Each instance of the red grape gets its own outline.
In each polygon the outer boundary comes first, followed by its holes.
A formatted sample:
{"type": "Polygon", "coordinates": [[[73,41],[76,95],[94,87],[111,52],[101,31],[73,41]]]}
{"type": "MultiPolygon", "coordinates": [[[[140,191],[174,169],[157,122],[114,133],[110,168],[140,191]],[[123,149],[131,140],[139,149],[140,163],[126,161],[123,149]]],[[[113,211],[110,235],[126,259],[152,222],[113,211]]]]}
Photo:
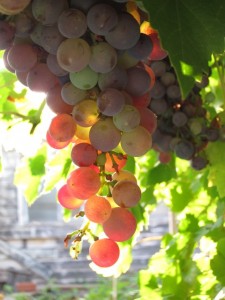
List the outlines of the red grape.
{"type": "Polygon", "coordinates": [[[110,217],[111,211],[111,206],[109,202],[106,198],[95,195],[95,196],[90,197],[86,202],[84,208],[85,214],[88,219],[93,222],[98,223],[103,223],[110,217]]]}

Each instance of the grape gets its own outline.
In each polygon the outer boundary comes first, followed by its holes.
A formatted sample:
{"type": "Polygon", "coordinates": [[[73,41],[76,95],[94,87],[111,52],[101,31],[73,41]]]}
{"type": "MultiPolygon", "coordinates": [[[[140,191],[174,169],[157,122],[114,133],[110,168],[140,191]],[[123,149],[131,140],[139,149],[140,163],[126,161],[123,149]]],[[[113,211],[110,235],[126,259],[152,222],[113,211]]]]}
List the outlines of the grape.
{"type": "Polygon", "coordinates": [[[89,142],[89,136],[90,128],[92,127],[84,127],[77,124],[76,137],[79,139],[84,140],[89,142]]]}
{"type": "Polygon", "coordinates": [[[87,13],[89,9],[90,9],[92,5],[93,5],[100,1],[98,0],[87,0],[83,1],[77,0],[70,0],[70,7],[74,8],[79,9],[84,12],[87,13]]]}
{"type": "Polygon", "coordinates": [[[87,23],[90,30],[94,33],[98,35],[105,35],[107,34],[117,25],[118,21],[118,16],[116,10],[111,5],[104,3],[98,3],[100,4],[96,4],[91,7],[87,14],[87,23]]]}
{"type": "Polygon", "coordinates": [[[173,124],[177,127],[181,127],[183,126],[187,123],[188,119],[186,115],[181,111],[176,111],[173,115],[172,120],[173,124]]]}
{"type": "Polygon", "coordinates": [[[79,199],[84,200],[89,198],[93,196],[97,193],[101,186],[100,178],[98,174],[92,169],[89,167],[80,167],[70,173],[69,177],[67,180],[67,184],[69,189],[72,193],[73,195],[79,199]]]}
{"type": "Polygon", "coordinates": [[[207,166],[208,162],[209,161],[205,158],[200,156],[196,156],[192,158],[191,161],[191,165],[193,169],[198,170],[198,171],[203,169],[207,166]]]}
{"type": "Polygon", "coordinates": [[[47,92],[46,101],[47,104],[50,109],[55,113],[71,113],[73,108],[73,105],[70,105],[63,101],[61,94],[62,91],[62,87],[59,85],[55,85],[57,86],[54,86],[47,92]]]}
{"type": "Polygon", "coordinates": [[[135,183],[137,183],[137,180],[135,176],[130,171],[126,170],[119,170],[118,172],[114,172],[112,175],[112,179],[119,182],[119,181],[126,180],[131,181],[135,183]]]}
{"type": "Polygon", "coordinates": [[[140,125],[147,129],[151,135],[156,129],[157,125],[157,118],[155,114],[149,109],[145,107],[140,107],[142,108],[138,108],[138,109],[140,116],[140,125]]]}
{"type": "Polygon", "coordinates": [[[78,38],[74,39],[67,39],[62,42],[59,47],[57,51],[57,59],[60,66],[64,69],[70,72],[78,72],[85,68],[88,64],[90,59],[91,53],[90,47],[86,41],[82,39],[78,38]]]}
{"type": "Polygon", "coordinates": [[[19,13],[25,9],[31,1],[32,0],[16,0],[18,1],[12,0],[1,0],[0,7],[0,12],[3,14],[10,15],[14,15],[19,13]]]}
{"type": "Polygon", "coordinates": [[[41,40],[41,44],[44,49],[49,53],[56,55],[59,46],[65,38],[62,36],[58,29],[58,28],[56,24],[51,26],[44,26],[42,31],[41,40]]]}
{"type": "Polygon", "coordinates": [[[153,47],[153,44],[151,38],[147,35],[143,33],[141,33],[139,39],[135,45],[132,48],[128,49],[128,53],[134,57],[135,58],[139,60],[143,60],[147,59],[151,52],[153,47]]]}
{"type": "Polygon", "coordinates": [[[27,86],[27,76],[29,71],[27,72],[26,70],[25,72],[21,71],[15,71],[16,76],[19,82],[20,82],[25,86],[27,86]]]}
{"type": "Polygon", "coordinates": [[[140,96],[144,94],[150,90],[151,79],[147,71],[140,67],[132,67],[127,70],[127,74],[128,78],[126,88],[125,88],[127,92],[133,96],[140,96]]]}
{"type": "Polygon", "coordinates": [[[58,78],[52,73],[51,72],[46,64],[42,63],[39,63],[29,71],[27,78],[27,84],[30,90],[38,92],[46,92],[46,93],[52,88],[58,84],[59,82],[58,78]]]}
{"type": "Polygon", "coordinates": [[[88,66],[87,66],[80,71],[76,72],[71,72],[70,75],[70,79],[73,85],[80,89],[87,90],[92,88],[95,87],[98,81],[98,73],[97,73],[94,71],[88,66]]]}
{"type": "Polygon", "coordinates": [[[57,197],[58,201],[61,205],[62,206],[67,209],[73,210],[80,207],[83,203],[85,201],[75,198],[68,188],[69,187],[65,184],[58,190],[57,197]]]}
{"type": "Polygon", "coordinates": [[[211,128],[209,127],[205,129],[204,132],[204,136],[206,136],[207,140],[213,142],[218,140],[219,138],[219,129],[217,128],[211,128]]]}
{"type": "Polygon", "coordinates": [[[138,59],[135,58],[129,54],[127,50],[126,51],[122,50],[121,51],[117,51],[117,58],[118,66],[122,68],[126,69],[136,66],[138,62],[138,59]]]}
{"type": "Polygon", "coordinates": [[[116,128],[111,118],[107,118],[105,119],[101,119],[92,126],[90,131],[90,135],[89,137],[92,145],[97,149],[105,152],[110,151],[117,147],[121,139],[121,135],[120,131],[116,128]]]}
{"type": "Polygon", "coordinates": [[[127,160],[127,156],[125,155],[118,155],[106,153],[105,171],[108,172],[110,172],[121,171],[121,170],[126,164],[127,160]],[[112,159],[113,157],[113,161],[112,159]]]}
{"type": "Polygon", "coordinates": [[[68,144],[69,146],[70,141],[71,140],[69,140],[62,142],[55,140],[50,134],[48,130],[46,133],[46,140],[49,146],[55,149],[62,149],[66,147],[68,144]]]}
{"type": "Polygon", "coordinates": [[[42,47],[42,33],[45,27],[41,23],[37,23],[34,27],[31,33],[30,32],[30,37],[33,42],[38,45],[42,47]]]}
{"type": "Polygon", "coordinates": [[[164,86],[168,86],[172,85],[176,83],[176,79],[175,75],[171,72],[165,72],[161,77],[160,79],[164,86]]]}
{"type": "Polygon", "coordinates": [[[81,167],[84,166],[89,166],[95,163],[95,162],[97,158],[97,152],[95,148],[90,144],[86,143],[80,143],[78,144],[73,146],[71,153],[71,158],[74,164],[81,167]]]}
{"type": "Polygon", "coordinates": [[[90,68],[96,72],[103,73],[107,73],[109,72],[116,66],[117,62],[117,53],[115,49],[107,43],[105,42],[101,42],[97,44],[96,44],[91,47],[91,55],[89,63],[90,68]]]}
{"type": "Polygon", "coordinates": [[[121,207],[128,208],[133,207],[138,204],[138,203],[141,198],[141,191],[139,187],[135,182],[126,180],[122,180],[118,182],[117,182],[115,186],[113,187],[112,192],[112,196],[115,203],[121,207]]]}
{"type": "Polygon", "coordinates": [[[68,72],[60,67],[58,63],[56,55],[52,54],[50,54],[47,56],[47,60],[46,62],[49,69],[54,75],[59,76],[64,76],[68,74],[68,72]]]}
{"type": "Polygon", "coordinates": [[[31,14],[27,11],[24,11],[19,14],[15,16],[14,20],[15,28],[15,35],[22,38],[29,37],[29,36],[32,31],[34,27],[35,23],[33,19],[31,14]]]}
{"type": "Polygon", "coordinates": [[[159,150],[163,152],[169,152],[171,149],[171,142],[173,139],[172,135],[164,134],[157,128],[154,132],[152,136],[153,142],[153,143],[157,145],[159,150]]]}
{"type": "Polygon", "coordinates": [[[155,99],[162,99],[166,94],[166,89],[164,85],[158,80],[157,79],[153,87],[150,92],[151,97],[155,99]]]}
{"type": "Polygon", "coordinates": [[[117,243],[109,239],[105,238],[104,238],[94,242],[91,246],[89,250],[89,254],[92,260],[97,266],[105,268],[105,267],[109,267],[115,264],[119,258],[120,252],[119,245],[118,247],[117,243]]]}
{"type": "Polygon", "coordinates": [[[31,70],[37,63],[38,59],[37,52],[35,48],[31,45],[29,44],[16,44],[11,47],[8,53],[7,58],[9,65],[14,69],[18,71],[23,71],[23,72],[31,70]]]}
{"type": "Polygon", "coordinates": [[[112,88],[108,88],[106,89],[100,93],[97,99],[97,104],[100,112],[107,116],[112,116],[121,111],[124,106],[125,102],[125,99],[123,95],[119,90],[112,88]]]}
{"type": "Polygon", "coordinates": [[[109,202],[106,198],[98,196],[95,195],[95,196],[90,197],[86,202],[84,207],[84,211],[87,218],[92,222],[101,224],[105,222],[110,216],[112,208],[109,202]]]}
{"type": "Polygon", "coordinates": [[[10,66],[8,62],[7,55],[8,57],[8,53],[10,49],[11,48],[6,48],[8,49],[4,50],[3,55],[3,62],[5,67],[9,72],[14,73],[15,73],[15,69],[10,66]]]}
{"type": "Polygon", "coordinates": [[[168,108],[168,105],[165,99],[151,99],[150,105],[150,109],[157,115],[159,116],[164,115],[168,108]]]}
{"type": "Polygon", "coordinates": [[[133,16],[127,13],[121,13],[119,16],[118,22],[116,26],[109,31],[105,36],[106,41],[112,46],[117,49],[124,50],[131,48],[137,43],[140,37],[140,30],[138,22],[133,18],[133,16]]]}
{"type": "Polygon", "coordinates": [[[135,232],[136,231],[136,227],[137,225],[135,217],[133,215],[128,209],[119,207],[116,207],[112,209],[110,217],[103,224],[103,229],[106,235],[111,239],[118,242],[122,242],[127,240],[131,238],[135,232]]]}
{"type": "Polygon", "coordinates": [[[68,104],[71,105],[75,105],[82,100],[85,99],[86,95],[87,94],[85,90],[82,90],[74,86],[71,82],[66,82],[62,87],[61,95],[63,100],[68,104]]]}
{"type": "Polygon", "coordinates": [[[71,38],[78,38],[85,34],[85,33],[87,29],[87,22],[85,14],[81,11],[77,9],[68,9],[63,11],[59,17],[58,22],[58,26],[59,30],[64,37],[71,38]]]}
{"type": "Polygon", "coordinates": [[[203,129],[203,123],[201,119],[197,118],[192,118],[188,120],[188,125],[190,129],[191,132],[195,135],[197,135],[201,133],[203,129]]]}
{"type": "Polygon", "coordinates": [[[141,156],[142,156],[150,150],[152,145],[152,139],[150,134],[145,128],[141,126],[138,126],[132,130],[128,132],[124,132],[122,135],[121,140],[121,144],[122,148],[128,155],[136,157],[141,156]]]}
{"type": "Polygon", "coordinates": [[[166,164],[170,162],[172,157],[171,158],[171,153],[167,152],[160,152],[159,155],[158,160],[159,158],[160,163],[166,164]]]}
{"type": "Polygon", "coordinates": [[[149,58],[151,61],[156,60],[160,60],[164,59],[168,55],[166,51],[162,48],[160,40],[157,32],[155,30],[153,33],[152,31],[150,35],[149,35],[153,43],[153,48],[149,57],[149,58]]]}
{"type": "Polygon", "coordinates": [[[139,125],[140,123],[140,114],[138,110],[138,109],[131,105],[124,105],[123,109],[118,113],[113,116],[113,121],[115,125],[118,129],[122,131],[127,132],[133,129],[139,125]]]}
{"type": "Polygon", "coordinates": [[[125,100],[125,104],[132,105],[133,105],[133,99],[130,95],[130,94],[123,90],[121,90],[121,92],[123,95],[125,100]]]}
{"type": "Polygon", "coordinates": [[[163,61],[154,61],[151,63],[151,67],[156,77],[160,77],[164,75],[165,73],[167,68],[167,64],[163,61]]]}
{"type": "Polygon", "coordinates": [[[149,92],[146,93],[141,96],[135,97],[133,97],[133,105],[137,108],[148,107],[150,104],[151,98],[149,92]]]}
{"type": "Polygon", "coordinates": [[[109,88],[124,89],[127,85],[127,80],[128,80],[127,76],[127,72],[123,69],[118,66],[115,66],[113,70],[107,73],[103,74],[99,74],[98,82],[99,88],[102,90],[106,90],[104,89],[109,88]]]}
{"type": "Polygon", "coordinates": [[[96,101],[88,99],[84,99],[86,100],[83,100],[74,106],[72,113],[73,117],[80,126],[87,127],[91,126],[97,122],[99,114],[98,109],[96,102],[96,101]]]}
{"type": "Polygon", "coordinates": [[[190,141],[186,140],[181,140],[174,146],[174,150],[177,157],[182,158],[180,159],[190,160],[194,154],[195,150],[195,148],[193,144],[190,141]]]}
{"type": "Polygon", "coordinates": [[[168,87],[166,91],[167,96],[172,99],[180,99],[181,95],[180,87],[178,85],[174,84],[169,86],[168,87]]]}
{"type": "Polygon", "coordinates": [[[44,25],[52,25],[56,23],[61,13],[64,9],[66,6],[66,1],[64,0],[56,0],[58,1],[50,0],[33,0],[32,3],[32,11],[33,15],[36,20],[44,25]]]}
{"type": "Polygon", "coordinates": [[[73,137],[75,135],[76,129],[76,124],[72,116],[68,114],[58,114],[51,120],[48,131],[50,135],[53,139],[57,141],[62,142],[70,141],[73,137]]]}

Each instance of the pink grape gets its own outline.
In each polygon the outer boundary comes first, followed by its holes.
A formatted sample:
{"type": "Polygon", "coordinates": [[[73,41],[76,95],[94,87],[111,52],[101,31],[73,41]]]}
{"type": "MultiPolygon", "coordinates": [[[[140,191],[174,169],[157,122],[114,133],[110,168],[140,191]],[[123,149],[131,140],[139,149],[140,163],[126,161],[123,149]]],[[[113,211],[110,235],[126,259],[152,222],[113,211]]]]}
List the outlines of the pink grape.
{"type": "Polygon", "coordinates": [[[119,245],[118,247],[117,243],[112,240],[105,238],[96,241],[92,244],[89,250],[89,254],[93,262],[97,265],[104,268],[109,267],[115,264],[119,258],[120,252],[119,245]]]}
{"type": "Polygon", "coordinates": [[[95,196],[90,197],[86,202],[84,207],[84,211],[87,218],[92,222],[101,224],[105,222],[110,216],[112,208],[109,202],[106,198],[95,195],[95,196]]]}
{"type": "Polygon", "coordinates": [[[80,207],[84,202],[85,201],[75,198],[73,195],[69,190],[67,185],[65,184],[58,190],[57,197],[57,198],[62,207],[72,210],[73,210],[80,207]]]}
{"type": "Polygon", "coordinates": [[[89,198],[97,193],[101,186],[100,178],[98,174],[90,167],[80,167],[70,173],[69,177],[67,180],[67,184],[69,188],[73,195],[79,199],[83,199],[84,200],[89,198]]]}
{"type": "Polygon", "coordinates": [[[95,163],[95,162],[97,158],[97,151],[91,144],[85,143],[81,143],[74,145],[71,152],[71,158],[74,164],[81,167],[84,166],[89,166],[95,163]]]}
{"type": "Polygon", "coordinates": [[[129,208],[134,206],[138,204],[138,203],[141,198],[141,191],[138,185],[133,181],[126,180],[122,180],[118,182],[117,182],[113,188],[112,191],[112,197],[116,204],[122,207],[129,208]]]}
{"type": "Polygon", "coordinates": [[[111,239],[118,242],[122,242],[127,240],[131,238],[135,232],[136,230],[137,224],[136,220],[134,216],[128,209],[120,207],[116,207],[112,209],[110,217],[103,224],[103,229],[106,235],[111,239]]]}

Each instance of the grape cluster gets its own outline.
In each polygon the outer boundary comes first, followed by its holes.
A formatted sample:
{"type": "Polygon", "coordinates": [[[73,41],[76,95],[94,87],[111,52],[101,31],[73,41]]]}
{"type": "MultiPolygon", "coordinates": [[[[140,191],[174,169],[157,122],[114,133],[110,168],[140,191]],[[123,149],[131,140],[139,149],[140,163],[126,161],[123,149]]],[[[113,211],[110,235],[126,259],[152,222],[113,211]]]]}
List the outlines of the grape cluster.
{"type": "Polygon", "coordinates": [[[149,107],[157,116],[157,128],[153,135],[153,147],[159,154],[159,161],[166,164],[170,161],[172,153],[181,159],[188,160],[194,169],[200,170],[206,167],[208,163],[204,150],[207,146],[209,142],[217,141],[220,137],[220,126],[218,116],[215,116],[214,119],[210,119],[201,96],[201,90],[207,86],[209,82],[210,72],[202,74],[201,80],[196,82],[193,88],[185,100],[182,97],[181,92],[174,69],[171,65],[168,56],[162,60],[151,61],[149,64],[154,72],[156,77],[155,85],[150,92],[151,100],[149,107]]]}
{"type": "Polygon", "coordinates": [[[46,103],[55,114],[46,133],[46,141],[53,149],[62,149],[71,144],[71,158],[74,168],[63,185],[58,191],[58,201],[64,207],[71,210],[83,206],[85,211],[80,211],[79,215],[85,216],[89,223],[96,223],[102,227],[103,235],[99,237],[94,236],[87,225],[77,232],[72,245],[76,249],[84,235],[91,235],[94,240],[90,247],[90,257],[95,264],[101,267],[109,267],[116,263],[120,254],[119,243],[130,239],[136,231],[137,222],[131,210],[141,200],[141,190],[134,175],[124,169],[128,156],[139,157],[148,152],[152,146],[152,135],[156,129],[157,121],[155,113],[149,108],[150,98],[150,91],[154,88],[155,80],[154,72],[147,62],[157,56],[160,50],[165,57],[167,53],[161,49],[157,33],[153,30],[149,33],[141,29],[145,16],[133,1],[106,1],[92,0],[84,1],[70,0],[33,0],[19,11],[11,11],[11,17],[0,21],[0,49],[4,49],[4,61],[7,69],[15,73],[19,81],[33,91],[46,93],[46,103]]]}

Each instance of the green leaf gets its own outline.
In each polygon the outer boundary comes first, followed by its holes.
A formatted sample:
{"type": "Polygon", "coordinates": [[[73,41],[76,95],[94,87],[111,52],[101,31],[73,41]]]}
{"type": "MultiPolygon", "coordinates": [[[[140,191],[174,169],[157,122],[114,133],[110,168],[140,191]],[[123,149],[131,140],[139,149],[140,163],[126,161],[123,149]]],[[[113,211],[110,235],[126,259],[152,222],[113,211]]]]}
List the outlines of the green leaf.
{"type": "Polygon", "coordinates": [[[213,183],[217,188],[219,195],[221,198],[225,197],[225,186],[224,182],[225,174],[225,170],[223,162],[225,161],[225,142],[221,142],[217,141],[219,142],[210,143],[207,148],[206,151],[209,162],[210,163],[209,180],[213,182],[213,183]]]}
{"type": "Polygon", "coordinates": [[[225,18],[224,20],[225,10],[225,2],[218,0],[207,1],[203,0],[192,0],[188,1],[184,0],[142,0],[150,16],[150,22],[153,27],[158,30],[161,40],[163,48],[167,50],[172,64],[176,71],[183,94],[185,98],[192,88],[194,83],[194,77],[208,70],[208,63],[213,52],[218,53],[222,53],[224,48],[225,18]]]}
{"type": "Polygon", "coordinates": [[[46,145],[43,145],[37,152],[35,156],[30,158],[25,158],[23,161],[22,165],[17,168],[15,173],[14,180],[14,184],[21,187],[24,192],[24,195],[27,202],[30,205],[35,202],[35,201],[38,197],[40,194],[40,189],[43,178],[45,174],[45,165],[47,152],[46,145]]]}
{"type": "Polygon", "coordinates": [[[217,250],[219,254],[221,254],[225,259],[225,238],[223,238],[219,240],[217,246],[217,250]]]}
{"type": "Polygon", "coordinates": [[[175,177],[176,177],[176,171],[168,164],[160,164],[158,165],[149,171],[148,176],[148,183],[154,185],[158,183],[167,182],[171,179],[175,177]]]}
{"type": "Polygon", "coordinates": [[[225,285],[225,267],[224,269],[225,263],[225,257],[219,254],[216,254],[210,262],[210,263],[213,273],[220,282],[224,285],[225,285]]]}
{"type": "Polygon", "coordinates": [[[189,182],[181,181],[179,181],[179,184],[173,188],[171,188],[171,209],[175,212],[181,212],[188,204],[193,198],[193,194],[190,188],[189,182]]]}

